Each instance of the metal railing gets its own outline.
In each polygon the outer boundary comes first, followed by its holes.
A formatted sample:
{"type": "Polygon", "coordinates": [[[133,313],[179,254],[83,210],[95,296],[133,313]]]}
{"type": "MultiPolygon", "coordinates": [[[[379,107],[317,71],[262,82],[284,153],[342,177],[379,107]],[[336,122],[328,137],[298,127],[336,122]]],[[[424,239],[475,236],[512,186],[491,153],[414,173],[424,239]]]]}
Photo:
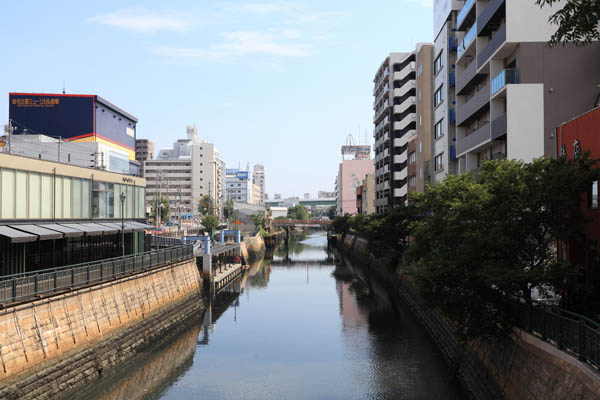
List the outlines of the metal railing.
{"type": "Polygon", "coordinates": [[[167,247],[180,246],[181,244],[181,239],[176,237],[166,237],[153,235],[151,238],[151,246],[154,248],[163,248],[167,247]]]}
{"type": "Polygon", "coordinates": [[[497,75],[492,79],[491,84],[491,97],[497,93],[508,84],[518,83],[518,69],[504,69],[497,75]]]}
{"type": "Polygon", "coordinates": [[[457,26],[460,26],[468,14],[469,14],[475,3],[475,0],[467,0],[464,4],[462,8],[459,12],[457,16],[457,26]]]}
{"type": "Polygon", "coordinates": [[[476,37],[477,31],[477,23],[474,23],[472,27],[469,30],[464,37],[462,41],[460,41],[457,51],[457,59],[459,59],[476,37]]]}
{"type": "Polygon", "coordinates": [[[581,361],[586,362],[600,369],[600,325],[587,317],[555,307],[538,303],[531,305],[521,301],[508,303],[506,312],[515,320],[516,325],[555,345],[560,349],[576,355],[581,361]]]}
{"type": "Polygon", "coordinates": [[[133,274],[145,270],[150,269],[185,260],[193,257],[193,245],[180,246],[174,247],[92,262],[30,272],[0,277],[0,303],[6,304],[40,295],[45,295],[61,291],[99,283],[133,274]]]}

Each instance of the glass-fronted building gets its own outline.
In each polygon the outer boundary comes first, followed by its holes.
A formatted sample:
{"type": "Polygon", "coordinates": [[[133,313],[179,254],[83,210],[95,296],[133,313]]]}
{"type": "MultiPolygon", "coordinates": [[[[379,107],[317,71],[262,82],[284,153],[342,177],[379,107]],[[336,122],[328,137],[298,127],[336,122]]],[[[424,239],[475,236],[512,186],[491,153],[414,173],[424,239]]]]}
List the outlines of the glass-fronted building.
{"type": "Polygon", "coordinates": [[[149,249],[144,233],[149,226],[145,224],[145,179],[132,176],[0,153],[0,274],[4,275],[120,256],[123,248],[122,231],[126,233],[124,244],[126,254],[137,253],[149,249]],[[121,193],[125,199],[121,203],[121,193]]]}

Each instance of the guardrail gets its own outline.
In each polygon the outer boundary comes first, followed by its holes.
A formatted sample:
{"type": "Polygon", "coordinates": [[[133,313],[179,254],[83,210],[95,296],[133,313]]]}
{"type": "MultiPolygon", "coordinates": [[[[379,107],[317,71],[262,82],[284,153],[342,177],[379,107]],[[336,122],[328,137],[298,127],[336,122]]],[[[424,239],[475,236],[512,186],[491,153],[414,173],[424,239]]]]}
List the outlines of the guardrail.
{"type": "Polygon", "coordinates": [[[154,247],[162,248],[167,247],[180,246],[182,243],[180,238],[174,237],[169,237],[157,236],[153,235],[151,238],[151,246],[154,247]]]}
{"type": "Polygon", "coordinates": [[[507,314],[513,318],[516,325],[527,331],[536,335],[542,339],[555,345],[560,349],[576,355],[581,361],[586,362],[600,369],[600,325],[587,317],[555,307],[538,303],[530,304],[520,301],[507,304],[507,314]]]}
{"type": "Polygon", "coordinates": [[[98,283],[134,274],[143,270],[151,269],[188,259],[193,257],[193,245],[186,245],[130,255],[123,257],[114,258],[62,267],[0,277],[0,303],[5,304],[30,298],[35,296],[48,294],[98,283]]]}

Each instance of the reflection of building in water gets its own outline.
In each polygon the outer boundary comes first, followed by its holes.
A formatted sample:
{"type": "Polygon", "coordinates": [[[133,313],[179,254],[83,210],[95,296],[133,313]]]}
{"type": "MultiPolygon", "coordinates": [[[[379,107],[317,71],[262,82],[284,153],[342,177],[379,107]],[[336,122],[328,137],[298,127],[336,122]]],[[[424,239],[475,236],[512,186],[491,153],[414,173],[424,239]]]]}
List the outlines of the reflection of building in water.
{"type": "Polygon", "coordinates": [[[129,362],[114,370],[108,377],[104,378],[83,391],[79,391],[70,399],[83,399],[94,398],[104,400],[112,400],[123,399],[132,400],[150,398],[152,393],[159,393],[169,386],[191,367],[196,347],[196,342],[201,328],[199,323],[195,323],[189,330],[177,337],[168,339],[165,347],[152,349],[143,355],[134,358],[129,362]]]}
{"type": "Polygon", "coordinates": [[[344,327],[354,327],[367,325],[367,317],[364,311],[361,310],[355,297],[350,290],[351,283],[346,282],[336,281],[336,288],[340,302],[340,313],[342,317],[342,322],[344,327]]]}

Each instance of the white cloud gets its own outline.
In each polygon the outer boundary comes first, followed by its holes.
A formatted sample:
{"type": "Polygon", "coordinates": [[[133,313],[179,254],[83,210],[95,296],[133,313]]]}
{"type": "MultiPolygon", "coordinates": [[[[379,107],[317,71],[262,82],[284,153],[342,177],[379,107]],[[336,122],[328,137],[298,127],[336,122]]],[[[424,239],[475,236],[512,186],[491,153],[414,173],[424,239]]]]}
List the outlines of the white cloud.
{"type": "Polygon", "coordinates": [[[228,51],[233,55],[258,54],[274,55],[278,56],[295,57],[301,57],[309,55],[307,51],[296,45],[289,43],[276,43],[272,34],[258,32],[246,31],[244,32],[228,32],[223,34],[227,42],[223,44],[215,45],[214,49],[228,51]]]}
{"type": "Polygon", "coordinates": [[[243,31],[239,32],[226,32],[222,34],[224,41],[204,48],[161,47],[153,50],[154,55],[172,58],[178,58],[197,59],[207,61],[222,61],[236,57],[255,54],[262,55],[289,57],[304,57],[310,55],[307,46],[302,46],[292,43],[276,41],[272,33],[266,33],[251,31],[243,31]]]}
{"type": "Polygon", "coordinates": [[[115,12],[96,16],[90,19],[91,21],[132,31],[139,33],[153,33],[159,31],[171,31],[180,32],[184,31],[192,25],[193,21],[189,18],[179,14],[167,13],[153,13],[146,10],[136,9],[123,9],[115,12]]]}

